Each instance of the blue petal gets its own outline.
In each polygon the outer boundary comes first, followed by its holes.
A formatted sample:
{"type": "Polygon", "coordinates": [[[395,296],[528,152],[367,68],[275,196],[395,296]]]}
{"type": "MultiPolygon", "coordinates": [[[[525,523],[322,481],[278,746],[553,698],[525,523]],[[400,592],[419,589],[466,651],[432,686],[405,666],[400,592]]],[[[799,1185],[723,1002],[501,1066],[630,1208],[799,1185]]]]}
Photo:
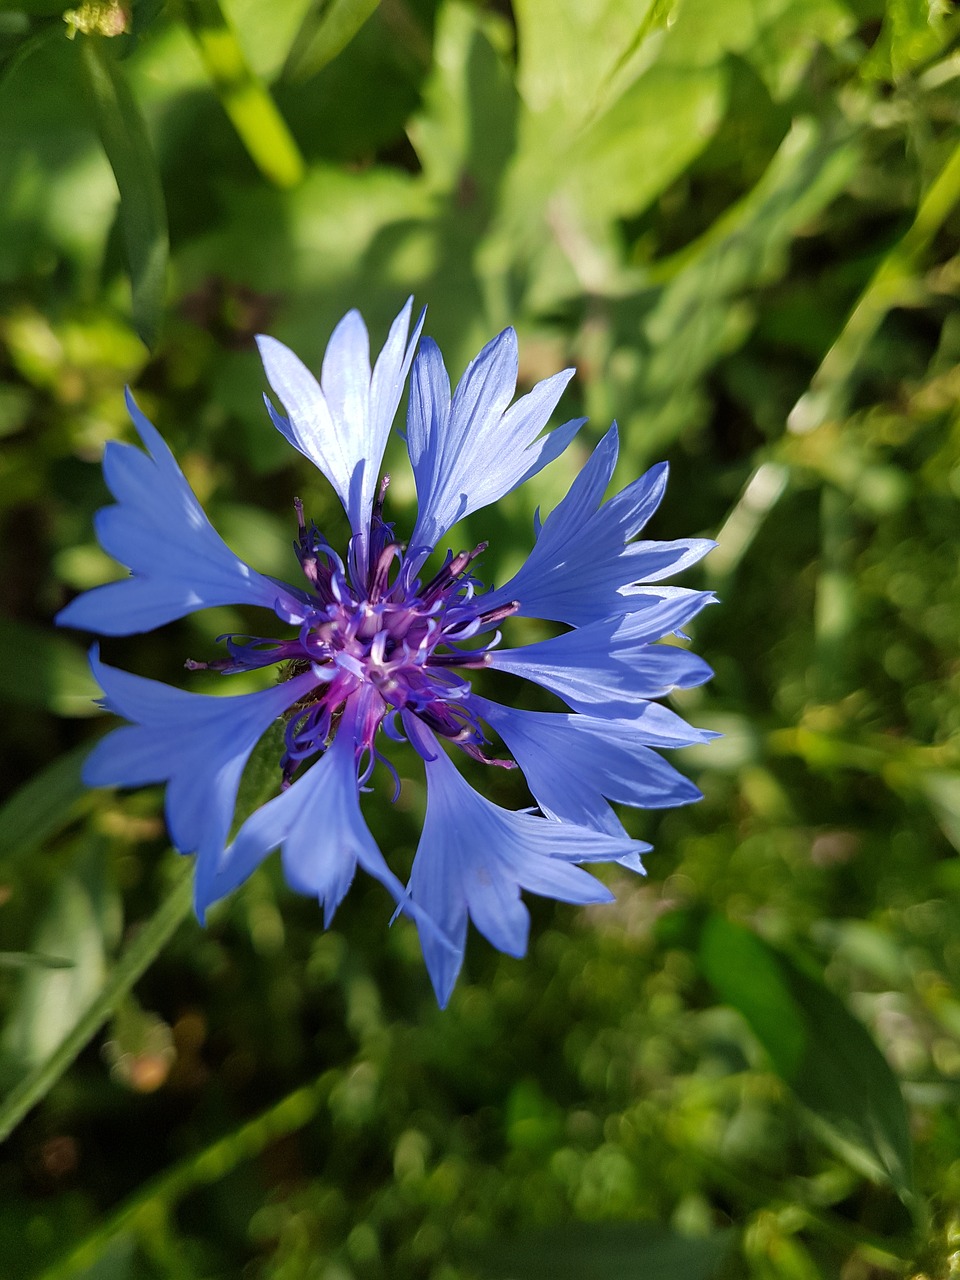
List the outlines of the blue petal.
{"type": "Polygon", "coordinates": [[[202,883],[210,865],[217,867],[228,836],[241,775],[255,744],[271,724],[293,703],[316,685],[310,672],[262,692],[232,697],[216,697],[190,693],[102,664],[94,646],[90,656],[92,670],[105,695],[108,708],[132,722],[102,738],[84,764],[83,779],[88,786],[135,786],[167,782],[165,809],[170,838],[181,853],[198,852],[196,903],[200,919],[211,898],[205,896],[202,883]]]}
{"type": "Polygon", "coordinates": [[[339,322],[331,337],[323,361],[320,383],[292,351],[271,337],[259,336],[257,340],[267,379],[289,415],[285,420],[268,404],[274,422],[283,435],[324,473],[338,494],[355,533],[366,539],[382,458],[423,323],[422,313],[408,342],[412,297],[395,319],[371,376],[368,333],[359,312],[352,310],[339,322]]]}
{"type": "Polygon", "coordinates": [[[609,618],[520,649],[490,652],[490,666],[532,680],[562,697],[572,709],[606,717],[631,720],[639,713],[641,700],[662,697],[677,688],[688,688],[704,683],[713,674],[708,664],[691,652],[671,645],[651,644],[651,640],[671,633],[713,599],[710,593],[692,593],[647,601],[647,609],[619,618],[609,618]]]}
{"type": "Polygon", "coordinates": [[[567,492],[539,530],[536,543],[522,568],[508,583],[484,598],[485,608],[495,608],[515,599],[519,604],[518,614],[560,621],[576,627],[644,605],[638,584],[655,581],[680,571],[706,554],[716,543],[703,539],[663,542],[627,543],[657,508],[666,488],[667,464],[660,464],[601,507],[600,502],[613,473],[618,451],[617,427],[613,424],[567,492]]]}
{"type": "Polygon", "coordinates": [[[221,859],[220,870],[226,873],[235,859],[243,865],[257,862],[276,847],[281,847],[286,880],[295,891],[315,896],[324,907],[324,925],[328,926],[352,882],[358,865],[385,886],[404,910],[410,907],[403,883],[391,872],[363,819],[359,801],[354,734],[349,709],[344,714],[333,742],[321,758],[287,789],[248,818],[221,859]]]}
{"type": "Polygon", "coordinates": [[[140,633],[210,606],[242,603],[267,607],[289,621],[303,616],[297,592],[251,569],[231,551],[213,529],[164,440],[137,407],[128,390],[126,403],[148,454],[131,445],[108,442],[103,461],[105,479],[118,504],[100,510],[95,518],[98,537],[104,550],[132,571],[133,577],[93,589],[76,598],[57,615],[57,623],[109,635],[140,633]]]}
{"type": "Polygon", "coordinates": [[[674,807],[702,798],[698,788],[647,746],[641,720],[604,720],[589,716],[516,710],[476,697],[471,701],[480,716],[495,729],[522,770],[539,807],[550,817],[621,835],[623,829],[607,802],[611,800],[631,806],[650,808],[674,807]]]}
{"type": "Polygon", "coordinates": [[[515,390],[518,368],[516,334],[509,328],[486,345],[464,373],[451,402],[449,381],[439,349],[430,339],[424,339],[414,363],[407,419],[407,444],[415,476],[419,505],[418,521],[410,542],[412,549],[432,548],[454,523],[485,505],[495,502],[556,458],[567,446],[585,419],[570,421],[546,436],[540,436],[574,371],[568,369],[544,381],[510,407],[515,390]]]}
{"type": "Polygon", "coordinates": [[[476,793],[438,746],[434,759],[426,762],[428,793],[426,816],[411,875],[410,889],[413,899],[455,945],[454,953],[442,948],[421,929],[421,940],[426,963],[441,1008],[447,1004],[461,966],[469,916],[493,946],[516,957],[525,954],[530,917],[519,896],[522,889],[567,902],[591,903],[612,901],[611,893],[573,862],[615,860],[645,848],[638,842],[520,812],[506,811],[476,793]]]}

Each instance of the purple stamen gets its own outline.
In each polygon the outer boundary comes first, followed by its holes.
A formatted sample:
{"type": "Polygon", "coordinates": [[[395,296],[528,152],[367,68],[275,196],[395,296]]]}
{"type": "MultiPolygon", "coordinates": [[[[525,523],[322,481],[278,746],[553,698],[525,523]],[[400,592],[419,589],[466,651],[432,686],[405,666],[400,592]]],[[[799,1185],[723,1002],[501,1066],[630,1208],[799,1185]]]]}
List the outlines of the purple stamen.
{"type": "MultiPolygon", "coordinates": [[[[513,762],[486,760],[484,731],[470,707],[471,685],[453,669],[481,669],[490,663],[488,651],[500,636],[473,650],[452,647],[495,625],[518,608],[516,601],[482,613],[474,602],[476,581],[466,571],[487,546],[484,541],[470,551],[448,552],[444,564],[422,590],[411,567],[413,563],[382,518],[389,478],[383,477],[375,503],[370,545],[366,550],[352,538],[348,556],[349,569],[305,516],[302,500],[294,498],[298,534],[294,548],[313,597],[294,640],[224,635],[230,657],[205,663],[188,660],[189,670],[216,670],[226,674],[284,663],[280,678],[309,671],[317,684],[288,714],[281,767],[283,788],[289,786],[305,762],[325,752],[336,726],[336,719],[347,699],[359,693],[356,727],[362,784],[382,757],[374,746],[380,730],[398,741],[405,735],[395,720],[400,712],[408,738],[410,716],[477,759],[507,767],[513,762]],[[359,556],[369,555],[370,570],[362,586],[359,556]],[[400,565],[391,585],[391,570],[397,560],[400,565]]],[[[413,742],[421,755],[426,738],[413,742]]]]}

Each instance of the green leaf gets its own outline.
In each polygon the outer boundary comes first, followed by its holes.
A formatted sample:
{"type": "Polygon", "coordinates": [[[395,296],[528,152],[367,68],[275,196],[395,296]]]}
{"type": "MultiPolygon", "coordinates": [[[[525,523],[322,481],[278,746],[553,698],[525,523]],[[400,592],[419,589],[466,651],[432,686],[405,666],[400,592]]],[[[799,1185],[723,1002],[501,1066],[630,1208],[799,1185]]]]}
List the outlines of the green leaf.
{"type": "MultiPolygon", "coordinates": [[[[178,877],[154,914],[133,936],[123,955],[90,1001],[81,1006],[68,1032],[0,1102],[0,1143],[6,1138],[34,1105],[44,1097],[120,1004],[188,914],[192,903],[192,864],[180,866],[178,877]]],[[[72,908],[79,915],[83,908],[74,903],[72,908]]]]}
{"type": "Polygon", "coordinates": [[[279,720],[273,723],[256,745],[244,769],[239,786],[232,827],[234,836],[249,816],[279,792],[281,777],[279,762],[284,750],[285,721],[279,720]]]}
{"type": "Polygon", "coordinates": [[[67,963],[55,969],[33,966],[25,972],[13,1012],[4,1029],[3,1046],[5,1056],[25,1068],[36,1066],[59,1047],[103,984],[106,968],[104,941],[94,895],[81,879],[72,875],[65,875],[57,883],[53,897],[33,941],[33,952],[58,956],[67,963]]]}
{"type": "Polygon", "coordinates": [[[820,1133],[849,1163],[870,1178],[888,1182],[907,1205],[913,1202],[912,1149],[905,1105],[896,1076],[861,1023],[851,1015],[841,1000],[787,957],[747,930],[713,913],[702,926],[697,953],[701,970],[721,999],[742,1014],[770,1057],[775,1070],[814,1116],[820,1133]]]}
{"type": "Polygon", "coordinates": [[[65,826],[70,819],[76,802],[88,792],[80,777],[82,764],[90,748],[85,745],[63,756],[38,773],[15,792],[0,808],[0,858],[8,861],[13,858],[21,858],[36,849],[65,826]]]}
{"type": "Polygon", "coordinates": [[[587,129],[569,155],[569,172],[564,188],[570,200],[594,219],[638,215],[684,171],[708,143],[720,123],[726,105],[727,77],[721,66],[684,67],[656,64],[637,80],[593,126],[587,129]]]}
{"type": "Polygon", "coordinates": [[[246,150],[264,177],[276,186],[284,189],[297,185],[304,177],[304,162],[297,144],[269,92],[252,69],[235,31],[218,0],[180,0],[178,8],[192,36],[223,107],[246,150]]]}
{"type": "Polygon", "coordinates": [[[154,347],[163,317],[169,244],[165,204],[161,180],[143,118],[108,39],[98,36],[79,35],[75,40],[93,107],[99,135],[116,180],[120,196],[119,217],[122,239],[131,280],[133,323],[147,347],[154,347]]]}
{"type": "Polygon", "coordinates": [[[3,619],[0,623],[0,696],[12,702],[41,707],[64,717],[86,717],[100,714],[95,701],[101,694],[88,668],[85,657],[65,638],[30,624],[3,619]]]}
{"type": "Polygon", "coordinates": [[[288,54],[282,73],[283,78],[294,81],[304,81],[315,75],[343,50],[378,7],[379,0],[318,0],[305,16],[288,54]]]}
{"type": "Polygon", "coordinates": [[[919,775],[919,783],[944,834],[957,851],[960,852],[960,773],[941,770],[928,770],[919,775]]]}
{"type": "Polygon", "coordinates": [[[553,130],[564,116],[572,122],[587,118],[605,101],[611,79],[649,32],[663,25],[676,5],[670,0],[562,0],[548,5],[539,0],[516,0],[513,6],[518,28],[519,61],[518,82],[526,107],[535,114],[550,112],[553,130]]]}
{"type": "Polygon", "coordinates": [[[863,74],[868,78],[900,80],[939,52],[952,30],[947,23],[948,7],[933,0],[888,0],[880,34],[863,65],[863,74]]]}
{"type": "Polygon", "coordinates": [[[105,1247],[102,1255],[89,1265],[71,1272],[71,1280],[130,1280],[135,1277],[134,1266],[136,1259],[136,1241],[133,1233],[123,1233],[113,1238],[105,1247]]]}
{"type": "Polygon", "coordinates": [[[633,1224],[580,1224],[557,1227],[544,1234],[531,1235],[500,1247],[489,1255],[484,1274],[491,1280],[590,1280],[706,1280],[717,1272],[729,1251],[732,1239],[728,1232],[703,1237],[685,1236],[658,1225],[637,1222],[633,1224]]]}

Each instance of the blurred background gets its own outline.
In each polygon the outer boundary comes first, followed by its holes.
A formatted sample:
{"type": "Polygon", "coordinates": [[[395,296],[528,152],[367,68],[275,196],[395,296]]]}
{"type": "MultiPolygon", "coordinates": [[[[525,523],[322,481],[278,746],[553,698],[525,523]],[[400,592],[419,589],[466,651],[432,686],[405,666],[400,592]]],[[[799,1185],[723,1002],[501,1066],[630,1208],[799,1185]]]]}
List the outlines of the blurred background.
{"type": "MultiPolygon", "coordinates": [[[[960,1275],[960,368],[960,16],[946,0],[189,0],[60,5],[49,0],[0,0],[0,691],[6,704],[0,820],[0,1132],[0,1276],[25,1278],[353,1280],[612,1279],[877,1280],[960,1275]],[[218,530],[258,570],[292,579],[295,493],[336,546],[347,533],[331,491],[268,424],[253,333],[272,332],[316,368],[333,325],[351,305],[363,310],[375,348],[412,292],[454,375],[495,331],[517,326],[523,388],[571,363],[578,369],[557,419],[590,415],[578,441],[550,470],[451,537],[455,549],[489,537],[486,573],[501,582],[531,546],[534,508],[550,511],[613,418],[621,424],[620,485],[667,457],[671,486],[648,537],[719,536],[720,547],[684,584],[716,588],[723,601],[695,623],[694,645],[717,670],[712,684],[673,700],[681,714],[726,736],[672,757],[704,790],[700,805],[625,817],[631,833],[653,842],[646,880],[605,870],[618,905],[582,911],[535,900],[529,957],[509,960],[474,936],[449,1010],[437,1011],[414,933],[374,883],[357,883],[326,934],[317,905],[286,890],[275,857],[200,928],[186,908],[184,864],[166,843],[158,791],[86,793],[79,762],[109,721],[94,705],[83,636],[53,631],[50,618],[72,595],[121,573],[95,544],[91,516],[108,498],[98,464],[105,441],[133,438],[121,399],[127,382],[170,443],[218,530]]],[[[108,662],[184,686],[183,659],[213,656],[216,635],[249,626],[241,611],[224,608],[140,637],[103,643],[108,662]]],[[[423,809],[422,779],[408,759],[400,801],[367,800],[370,825],[401,874],[409,867],[423,809]]],[[[398,440],[388,458],[397,528],[410,530],[414,488],[398,440]]],[[[470,780],[503,805],[530,803],[519,779],[475,766],[470,780]]]]}

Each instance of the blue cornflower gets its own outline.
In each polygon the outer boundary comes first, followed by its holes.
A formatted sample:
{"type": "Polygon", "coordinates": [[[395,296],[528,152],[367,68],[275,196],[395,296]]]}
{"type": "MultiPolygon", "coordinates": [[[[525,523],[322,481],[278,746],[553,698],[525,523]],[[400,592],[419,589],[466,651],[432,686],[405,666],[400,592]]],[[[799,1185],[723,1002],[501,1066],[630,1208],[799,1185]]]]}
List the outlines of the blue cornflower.
{"type": "Polygon", "coordinates": [[[454,523],[507,494],[561,454],[584,422],[579,418],[541,435],[574,370],[557,373],[514,403],[518,346],[512,328],[492,340],[471,363],[453,394],[439,349],[413,326],[409,301],[395,321],[371,372],[367,330],[357,311],[347,313],[330,338],[319,383],[294,354],[271,337],[258,339],[267,378],[286,415],[265,397],[273,424],[330,480],[353,529],[345,557],[327,542],[296,500],[298,587],[261,575],[232,553],[210,524],[168,447],[128,394],[128,408],[146,451],[111,441],[102,466],[116,504],[97,512],[96,529],[102,548],[132,571],[129,578],[87,591],[61,611],[58,622],[109,636],[142,632],[207,607],[228,604],[260,605],[286,623],[286,638],[227,636],[225,657],[185,665],[230,673],[279,665],[279,682],[263,691],[225,698],[187,692],[107,666],[94,647],[90,659],[107,707],[130,722],[101,739],[86,762],[84,778],[91,786],[166,783],[166,819],[177,849],[196,854],[195,903],[198,915],[241,883],[270,852],[280,847],[286,879],[294,889],[318,897],[328,925],[359,867],[380,881],[416,923],[438,1001],[445,1006],[461,966],[469,918],[496,947],[516,957],[525,952],[529,923],[521,889],[577,904],[609,901],[612,895],[579,864],[613,860],[641,872],[640,854],[650,846],[629,838],[609,803],[666,808],[699,799],[699,791],[656,752],[712,738],[651,699],[705,682],[711,669],[687,649],[654,643],[678,630],[713,598],[707,593],[658,584],[710,550],[709,540],[636,541],[664,493],[667,465],[659,465],[604,503],[618,453],[616,426],[605,435],[562,501],[542,524],[527,562],[505,586],[484,592],[471,567],[485,545],[447,556],[432,575],[422,568],[454,523]],[[395,774],[383,750],[390,740],[407,740],[425,762],[427,814],[408,887],[391,870],[363,820],[360,797],[378,761],[395,774]],[[405,435],[420,504],[415,527],[405,545],[384,516],[388,478],[378,479],[382,457],[408,375],[412,376],[405,435]],[[278,718],[285,724],[276,794],[230,835],[241,775],[257,742],[278,718]],[[540,813],[507,811],[481,796],[462,778],[447,747],[489,765],[520,766],[540,813]],[[490,701],[474,691],[474,676],[486,666],[531,680],[563,699],[571,712],[533,712],[490,701]],[[518,649],[499,649],[498,625],[513,614],[565,623],[568,631],[518,649]]]}

